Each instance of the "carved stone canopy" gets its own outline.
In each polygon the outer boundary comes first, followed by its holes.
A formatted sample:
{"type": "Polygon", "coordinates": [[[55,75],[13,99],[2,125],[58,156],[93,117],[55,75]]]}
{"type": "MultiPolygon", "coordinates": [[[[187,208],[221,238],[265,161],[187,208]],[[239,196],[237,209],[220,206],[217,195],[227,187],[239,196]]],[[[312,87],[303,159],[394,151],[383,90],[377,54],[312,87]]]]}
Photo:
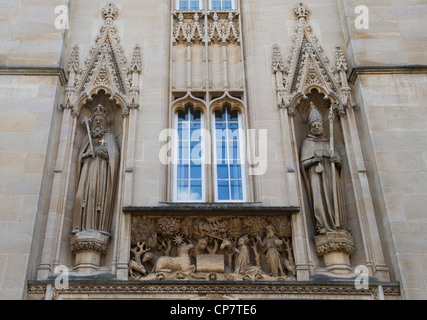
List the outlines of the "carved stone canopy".
{"type": "Polygon", "coordinates": [[[120,39],[114,21],[118,15],[118,8],[112,3],[108,3],[102,10],[101,14],[104,20],[104,25],[100,28],[100,32],[91,48],[89,56],[85,59],[84,66],[80,69],[79,52],[78,44],[74,46],[68,65],[68,70],[70,74],[70,79],[68,87],[66,89],[66,102],[62,105],[67,107],[72,108],[77,112],[91,97],[102,89],[125,111],[126,108],[137,106],[138,84],[132,74],[139,74],[142,68],[141,55],[141,49],[139,45],[135,45],[131,63],[129,64],[123,52],[123,48],[120,44],[120,39]]]}
{"type": "Polygon", "coordinates": [[[308,23],[308,19],[310,10],[300,2],[294,10],[295,15],[298,19],[298,23],[296,27],[296,32],[292,38],[293,44],[286,68],[285,68],[278,45],[273,45],[273,72],[283,75],[282,81],[278,80],[277,86],[277,90],[279,102],[279,107],[283,107],[288,108],[290,115],[294,114],[294,109],[302,99],[307,99],[307,96],[313,88],[320,92],[324,97],[332,102],[346,107],[351,105],[350,100],[351,91],[346,79],[347,64],[342,50],[339,44],[335,46],[336,56],[336,67],[329,64],[329,60],[320,44],[316,35],[312,32],[312,28],[308,23]]]}

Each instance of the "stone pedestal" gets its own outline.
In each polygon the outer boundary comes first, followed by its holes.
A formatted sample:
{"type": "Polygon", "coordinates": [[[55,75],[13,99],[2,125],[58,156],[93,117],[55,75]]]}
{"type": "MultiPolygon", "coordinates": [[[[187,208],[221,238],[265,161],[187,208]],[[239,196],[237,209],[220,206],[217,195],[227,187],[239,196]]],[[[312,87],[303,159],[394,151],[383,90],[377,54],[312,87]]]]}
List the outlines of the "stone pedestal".
{"type": "Polygon", "coordinates": [[[353,237],[349,234],[345,232],[327,232],[326,234],[322,234],[314,237],[317,255],[323,258],[324,265],[326,270],[332,273],[340,275],[343,274],[348,274],[354,272],[350,266],[350,258],[354,251],[354,244],[353,237]]]}
{"type": "Polygon", "coordinates": [[[75,265],[74,272],[90,274],[99,270],[100,266],[101,256],[106,254],[108,242],[110,238],[110,233],[99,231],[81,231],[71,235],[70,243],[72,252],[75,257],[75,265]]]}

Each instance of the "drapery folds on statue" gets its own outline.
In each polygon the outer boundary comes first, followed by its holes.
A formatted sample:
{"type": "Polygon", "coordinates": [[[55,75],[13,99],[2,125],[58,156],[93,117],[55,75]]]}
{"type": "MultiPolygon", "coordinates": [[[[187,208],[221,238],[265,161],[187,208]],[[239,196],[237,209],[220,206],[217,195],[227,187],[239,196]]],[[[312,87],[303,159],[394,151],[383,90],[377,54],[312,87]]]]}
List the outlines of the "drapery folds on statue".
{"type": "Polygon", "coordinates": [[[92,127],[90,133],[83,140],[78,157],[78,186],[74,211],[73,227],[81,231],[99,231],[110,232],[114,201],[116,181],[118,176],[120,152],[114,135],[110,129],[110,121],[107,109],[99,105],[92,111],[92,127]]]}
{"type": "Polygon", "coordinates": [[[313,215],[315,219],[316,231],[319,234],[335,231],[344,231],[346,226],[345,221],[346,212],[342,164],[342,160],[338,151],[334,148],[333,153],[330,147],[330,140],[325,136],[322,116],[314,104],[311,101],[307,122],[309,133],[302,145],[300,159],[301,165],[301,169],[313,215]],[[334,200],[334,192],[336,196],[334,200]]]}

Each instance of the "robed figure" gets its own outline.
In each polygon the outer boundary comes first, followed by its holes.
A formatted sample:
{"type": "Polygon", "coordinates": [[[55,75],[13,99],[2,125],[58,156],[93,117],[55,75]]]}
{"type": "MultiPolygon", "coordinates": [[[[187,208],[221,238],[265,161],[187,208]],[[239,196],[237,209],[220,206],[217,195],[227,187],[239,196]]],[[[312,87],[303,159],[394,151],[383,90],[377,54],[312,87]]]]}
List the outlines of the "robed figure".
{"type": "Polygon", "coordinates": [[[83,139],[81,147],[79,151],[77,171],[78,185],[74,210],[74,215],[73,226],[75,231],[99,231],[110,232],[114,200],[118,174],[120,153],[114,134],[110,131],[110,118],[107,109],[99,104],[92,112],[92,120],[86,119],[86,125],[90,133],[83,139]],[[88,120],[91,122],[91,129],[89,129],[88,120]]]}
{"type": "Polygon", "coordinates": [[[315,220],[316,230],[318,234],[323,234],[327,232],[340,231],[345,231],[345,199],[342,164],[342,160],[336,149],[331,153],[330,141],[325,135],[323,118],[315,105],[311,102],[307,120],[307,124],[309,133],[302,145],[300,155],[301,169],[311,207],[315,220]],[[334,201],[334,191],[336,196],[334,201]],[[335,173],[331,172],[335,169],[335,173]]]}

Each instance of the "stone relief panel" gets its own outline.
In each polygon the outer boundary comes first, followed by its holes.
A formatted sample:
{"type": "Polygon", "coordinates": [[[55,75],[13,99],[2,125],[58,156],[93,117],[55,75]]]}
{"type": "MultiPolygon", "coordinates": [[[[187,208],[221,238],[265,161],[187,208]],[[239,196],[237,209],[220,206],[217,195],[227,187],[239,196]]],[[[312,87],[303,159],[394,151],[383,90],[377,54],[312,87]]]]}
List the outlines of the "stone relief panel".
{"type": "Polygon", "coordinates": [[[132,219],[131,258],[129,264],[129,280],[223,280],[240,281],[244,280],[281,281],[295,280],[295,267],[291,236],[291,224],[289,216],[204,216],[167,216],[157,217],[134,215],[132,219]]]}

